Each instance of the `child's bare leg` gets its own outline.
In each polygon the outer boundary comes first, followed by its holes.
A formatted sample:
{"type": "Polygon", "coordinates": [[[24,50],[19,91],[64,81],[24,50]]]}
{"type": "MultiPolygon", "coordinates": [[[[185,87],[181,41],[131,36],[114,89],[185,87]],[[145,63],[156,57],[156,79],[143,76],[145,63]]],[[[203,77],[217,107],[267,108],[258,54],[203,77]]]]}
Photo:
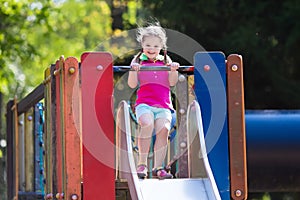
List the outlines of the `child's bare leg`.
{"type": "Polygon", "coordinates": [[[153,115],[151,114],[143,114],[139,119],[139,123],[141,127],[138,139],[139,157],[138,165],[142,164],[147,165],[147,159],[151,142],[152,134],[154,126],[154,122],[153,115]]]}
{"type": "Polygon", "coordinates": [[[166,127],[170,127],[170,123],[169,121],[165,119],[160,118],[155,121],[156,138],[154,148],[154,168],[162,167],[164,160],[166,156],[167,149],[168,137],[169,129],[166,127]]]}

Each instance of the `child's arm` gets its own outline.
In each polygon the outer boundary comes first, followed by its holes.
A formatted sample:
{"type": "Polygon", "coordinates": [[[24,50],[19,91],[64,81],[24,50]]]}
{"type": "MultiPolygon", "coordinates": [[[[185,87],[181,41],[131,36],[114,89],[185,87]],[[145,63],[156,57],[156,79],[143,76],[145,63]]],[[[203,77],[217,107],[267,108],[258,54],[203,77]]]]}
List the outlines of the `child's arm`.
{"type": "Polygon", "coordinates": [[[139,64],[135,62],[136,58],[134,58],[131,63],[130,66],[131,64],[131,68],[132,68],[136,71],[129,71],[128,79],[128,83],[129,87],[133,88],[137,87],[138,83],[138,76],[139,64]]]}
{"type": "Polygon", "coordinates": [[[177,70],[179,67],[180,66],[179,63],[175,62],[172,62],[171,58],[168,55],[167,57],[167,63],[169,63],[171,70],[169,73],[169,82],[170,86],[175,86],[178,80],[178,72],[177,70]]]}
{"type": "Polygon", "coordinates": [[[171,68],[171,71],[169,73],[169,80],[170,86],[175,86],[178,80],[178,72],[177,70],[179,66],[179,63],[174,62],[170,64],[171,68]]]}

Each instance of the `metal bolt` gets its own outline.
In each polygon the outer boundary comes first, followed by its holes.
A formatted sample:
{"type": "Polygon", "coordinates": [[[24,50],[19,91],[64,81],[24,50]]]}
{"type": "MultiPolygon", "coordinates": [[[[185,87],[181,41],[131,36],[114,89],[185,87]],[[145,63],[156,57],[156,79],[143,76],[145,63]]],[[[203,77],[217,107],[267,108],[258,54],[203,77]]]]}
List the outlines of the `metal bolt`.
{"type": "Polygon", "coordinates": [[[103,70],[103,66],[101,65],[99,65],[95,68],[100,71],[103,70]]]}
{"type": "Polygon", "coordinates": [[[57,76],[59,74],[60,70],[59,69],[54,71],[54,76],[57,76]]]}
{"type": "Polygon", "coordinates": [[[46,199],[53,199],[53,194],[51,193],[46,195],[46,199]]]}
{"type": "Polygon", "coordinates": [[[242,191],[238,189],[235,191],[235,196],[238,197],[240,197],[242,195],[242,191]]]}
{"type": "Polygon", "coordinates": [[[76,194],[72,194],[71,197],[72,200],[78,200],[78,195],[76,194]]]}
{"type": "Polygon", "coordinates": [[[180,114],[184,114],[185,112],[185,110],[184,109],[180,109],[179,112],[180,114]]]}
{"type": "Polygon", "coordinates": [[[72,74],[76,73],[75,72],[75,68],[74,67],[70,67],[69,69],[69,73],[72,74]]]}
{"type": "Polygon", "coordinates": [[[64,199],[64,193],[57,193],[56,196],[57,199],[64,199]]]}
{"type": "Polygon", "coordinates": [[[235,71],[234,72],[238,70],[238,66],[234,64],[235,65],[232,65],[231,69],[233,70],[231,71],[235,71]]]}
{"type": "Polygon", "coordinates": [[[185,148],[186,147],[186,143],[185,142],[181,142],[180,145],[181,148],[185,148]]]}
{"type": "Polygon", "coordinates": [[[183,82],[185,80],[185,76],[184,75],[180,75],[178,78],[180,82],[183,82]]]}
{"type": "Polygon", "coordinates": [[[205,65],[204,67],[204,71],[208,72],[210,70],[210,66],[209,65],[205,65]]]}

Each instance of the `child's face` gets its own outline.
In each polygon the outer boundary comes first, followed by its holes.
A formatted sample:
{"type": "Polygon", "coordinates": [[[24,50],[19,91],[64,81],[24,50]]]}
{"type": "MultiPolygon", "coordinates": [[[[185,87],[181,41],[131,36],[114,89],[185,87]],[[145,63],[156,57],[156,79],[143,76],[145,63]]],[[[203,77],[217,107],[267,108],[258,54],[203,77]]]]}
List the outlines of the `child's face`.
{"type": "Polygon", "coordinates": [[[162,48],[162,43],[160,38],[156,36],[146,36],[145,38],[144,36],[142,43],[143,53],[145,53],[147,57],[151,60],[153,60],[157,57],[159,53],[162,48]]]}

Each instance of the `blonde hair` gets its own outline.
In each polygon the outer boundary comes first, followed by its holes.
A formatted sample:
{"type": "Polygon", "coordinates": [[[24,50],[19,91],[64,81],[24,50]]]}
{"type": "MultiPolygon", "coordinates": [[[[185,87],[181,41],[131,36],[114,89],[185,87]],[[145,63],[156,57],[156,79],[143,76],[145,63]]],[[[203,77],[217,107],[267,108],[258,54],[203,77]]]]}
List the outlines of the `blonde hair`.
{"type": "Polygon", "coordinates": [[[160,26],[159,22],[154,22],[156,23],[149,23],[148,26],[144,27],[139,27],[137,31],[137,40],[141,45],[145,37],[150,36],[155,36],[161,39],[163,51],[167,49],[167,44],[166,46],[167,40],[166,31],[160,26]]]}

